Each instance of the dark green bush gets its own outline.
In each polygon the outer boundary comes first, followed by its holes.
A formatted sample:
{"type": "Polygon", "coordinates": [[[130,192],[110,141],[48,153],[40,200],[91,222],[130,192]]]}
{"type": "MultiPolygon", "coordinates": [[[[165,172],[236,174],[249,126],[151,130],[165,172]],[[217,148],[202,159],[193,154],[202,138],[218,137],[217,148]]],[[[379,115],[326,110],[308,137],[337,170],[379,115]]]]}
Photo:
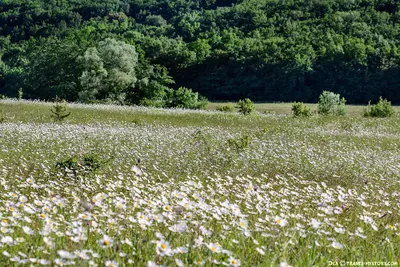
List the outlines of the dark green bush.
{"type": "Polygon", "coordinates": [[[52,113],[51,116],[55,122],[61,122],[71,114],[72,113],[67,110],[66,102],[57,98],[56,99],[55,103],[53,106],[51,110],[52,113]]]}
{"type": "Polygon", "coordinates": [[[4,111],[0,110],[0,123],[3,123],[5,120],[5,116],[4,118],[3,112],[4,111]]]}
{"type": "Polygon", "coordinates": [[[255,106],[253,102],[248,98],[243,99],[245,100],[239,100],[239,102],[237,104],[237,108],[238,108],[240,113],[244,115],[249,115],[255,112],[255,106]]]}
{"type": "Polygon", "coordinates": [[[151,99],[143,98],[145,99],[141,100],[139,104],[143,106],[152,107],[161,108],[165,107],[165,101],[161,99],[151,99]]]}
{"type": "Polygon", "coordinates": [[[226,112],[234,112],[234,107],[231,105],[219,105],[221,106],[217,106],[216,109],[217,111],[226,112]]]}
{"type": "Polygon", "coordinates": [[[247,135],[243,135],[243,136],[235,138],[231,138],[227,140],[228,147],[232,148],[233,149],[238,153],[243,150],[247,148],[248,148],[252,141],[252,139],[251,137],[247,135]]]}
{"type": "Polygon", "coordinates": [[[203,109],[207,106],[208,102],[208,101],[205,97],[199,96],[198,92],[194,92],[190,89],[183,87],[181,87],[176,90],[170,90],[168,94],[168,97],[166,102],[166,106],[171,108],[174,107],[188,109],[203,109]]]}
{"type": "Polygon", "coordinates": [[[364,114],[364,116],[369,117],[390,117],[394,115],[395,111],[393,107],[391,106],[391,102],[386,99],[381,98],[380,96],[378,103],[374,105],[371,105],[371,101],[369,101],[368,105],[364,114]]]}
{"type": "Polygon", "coordinates": [[[295,117],[302,116],[312,116],[311,109],[302,102],[295,102],[292,104],[292,108],[293,114],[295,117]]]}
{"type": "Polygon", "coordinates": [[[94,174],[101,168],[107,164],[110,161],[101,159],[99,155],[91,153],[92,154],[86,154],[81,157],[73,156],[64,160],[57,162],[55,166],[56,170],[62,171],[65,177],[68,174],[72,174],[74,179],[82,178],[86,178],[94,174]]]}

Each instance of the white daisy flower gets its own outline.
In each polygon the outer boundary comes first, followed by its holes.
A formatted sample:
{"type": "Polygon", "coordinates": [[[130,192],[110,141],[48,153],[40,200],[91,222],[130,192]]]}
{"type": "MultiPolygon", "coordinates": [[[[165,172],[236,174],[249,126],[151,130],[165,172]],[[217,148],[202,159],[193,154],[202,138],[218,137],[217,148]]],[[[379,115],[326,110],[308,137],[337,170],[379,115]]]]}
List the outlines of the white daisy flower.
{"type": "Polygon", "coordinates": [[[340,243],[336,241],[333,241],[331,245],[332,245],[333,248],[338,249],[342,249],[343,247],[344,246],[340,243]]]}
{"type": "Polygon", "coordinates": [[[166,255],[168,256],[172,255],[172,251],[169,242],[162,240],[158,241],[157,242],[156,249],[157,255],[163,256],[166,255]]]}
{"type": "Polygon", "coordinates": [[[109,260],[105,262],[105,266],[108,267],[118,267],[119,266],[117,262],[115,261],[111,261],[109,260]]]}
{"type": "Polygon", "coordinates": [[[57,254],[62,258],[67,259],[74,259],[78,257],[76,255],[64,250],[60,250],[58,252],[57,250],[57,254]]]}
{"type": "Polygon", "coordinates": [[[230,266],[240,266],[240,261],[241,260],[237,259],[231,257],[230,256],[229,261],[230,266]]]}
{"type": "Polygon", "coordinates": [[[113,240],[108,236],[106,235],[105,234],[101,240],[99,240],[99,244],[101,248],[107,248],[113,245],[113,240]]]}
{"type": "Polygon", "coordinates": [[[33,235],[34,233],[34,231],[30,228],[27,226],[23,226],[22,228],[25,234],[29,235],[33,235]]]}
{"type": "Polygon", "coordinates": [[[276,222],[282,227],[286,226],[287,224],[288,226],[288,221],[286,219],[276,216],[275,219],[276,222]]]}

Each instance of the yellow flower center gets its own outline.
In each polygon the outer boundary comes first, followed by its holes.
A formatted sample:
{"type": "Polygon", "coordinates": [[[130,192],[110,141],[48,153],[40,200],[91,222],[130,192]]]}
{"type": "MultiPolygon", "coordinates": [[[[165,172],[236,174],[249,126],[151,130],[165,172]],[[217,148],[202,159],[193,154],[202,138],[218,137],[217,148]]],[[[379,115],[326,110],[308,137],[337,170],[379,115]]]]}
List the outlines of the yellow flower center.
{"type": "Polygon", "coordinates": [[[110,243],[110,241],[108,240],[104,240],[103,243],[103,245],[108,246],[110,243]]]}
{"type": "Polygon", "coordinates": [[[161,244],[161,247],[164,251],[167,247],[167,245],[165,244],[161,244]]]}
{"type": "Polygon", "coordinates": [[[236,265],[237,263],[237,261],[236,260],[232,260],[231,263],[232,264],[236,265]]]}
{"type": "Polygon", "coordinates": [[[277,221],[278,224],[281,224],[281,220],[279,218],[277,221]]]}

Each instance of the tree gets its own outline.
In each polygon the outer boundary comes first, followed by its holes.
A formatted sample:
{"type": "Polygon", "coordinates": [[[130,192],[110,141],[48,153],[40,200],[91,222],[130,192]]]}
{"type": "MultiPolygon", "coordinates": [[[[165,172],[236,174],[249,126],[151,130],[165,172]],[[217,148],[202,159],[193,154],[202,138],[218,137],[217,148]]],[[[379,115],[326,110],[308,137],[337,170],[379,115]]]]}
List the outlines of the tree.
{"type": "Polygon", "coordinates": [[[135,69],[138,63],[138,55],[134,46],[109,38],[108,38],[98,43],[98,48],[91,47],[87,49],[83,57],[78,57],[78,62],[83,65],[84,70],[79,79],[82,90],[80,94],[81,100],[94,100],[95,98],[104,99],[108,99],[112,101],[124,101],[126,93],[134,88],[137,80],[135,69]]]}
{"type": "Polygon", "coordinates": [[[32,98],[51,99],[58,96],[69,101],[75,101],[78,95],[77,86],[79,82],[78,78],[82,68],[76,64],[76,60],[80,54],[83,48],[72,40],[51,38],[32,45],[32,51],[29,55],[28,62],[23,71],[27,74],[27,78],[23,86],[27,95],[32,98]]]}
{"type": "Polygon", "coordinates": [[[82,74],[79,79],[82,89],[79,93],[79,100],[84,102],[88,102],[96,100],[99,91],[104,91],[103,84],[104,79],[108,76],[108,71],[104,68],[104,64],[100,56],[98,50],[92,47],[87,49],[83,56],[78,58],[78,62],[82,64],[84,69],[82,74]]]}
{"type": "Polygon", "coordinates": [[[170,84],[168,80],[177,81],[173,88],[188,87],[214,100],[230,100],[250,98],[256,101],[315,101],[322,88],[339,93],[351,103],[364,103],[381,95],[391,99],[394,104],[400,103],[400,79],[398,74],[400,69],[400,29],[399,0],[378,0],[341,1],[325,0],[290,1],[254,0],[87,0],[78,1],[56,0],[9,0],[0,2],[0,54],[4,63],[0,79],[1,93],[15,97],[20,86],[28,98],[50,99],[57,95],[70,101],[86,99],[87,101],[111,99],[137,104],[165,103],[166,92],[170,84]],[[131,70],[118,65],[125,60],[121,53],[131,57],[124,47],[133,46],[139,59],[124,65],[131,70]],[[102,46],[115,58],[108,60],[102,46]]]}
{"type": "Polygon", "coordinates": [[[4,81],[6,73],[6,67],[5,63],[1,60],[1,56],[0,58],[0,88],[3,88],[5,84],[4,81]]]}

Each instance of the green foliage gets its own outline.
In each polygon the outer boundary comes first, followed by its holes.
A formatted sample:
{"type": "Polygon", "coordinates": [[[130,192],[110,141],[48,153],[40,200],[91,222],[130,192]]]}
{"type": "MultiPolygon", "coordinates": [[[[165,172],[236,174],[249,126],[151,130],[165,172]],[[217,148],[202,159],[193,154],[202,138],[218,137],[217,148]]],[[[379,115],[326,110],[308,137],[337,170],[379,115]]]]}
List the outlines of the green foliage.
{"type": "Polygon", "coordinates": [[[86,173],[94,173],[103,166],[106,162],[101,160],[101,158],[96,154],[85,154],[83,157],[83,163],[82,165],[85,170],[86,173]]]}
{"type": "Polygon", "coordinates": [[[5,118],[3,114],[3,112],[4,111],[0,110],[0,123],[1,123],[5,122],[5,118]]]}
{"type": "Polygon", "coordinates": [[[20,101],[23,97],[23,90],[21,87],[18,91],[18,98],[20,101]]]}
{"type": "Polygon", "coordinates": [[[240,113],[244,115],[249,115],[254,113],[255,111],[255,106],[253,102],[248,98],[243,99],[245,100],[239,100],[237,104],[237,108],[238,108],[240,113]]]}
{"type": "Polygon", "coordinates": [[[134,87],[137,80],[136,73],[136,69],[138,62],[138,55],[134,46],[109,38],[108,38],[98,43],[98,48],[92,47],[87,49],[83,57],[78,59],[84,67],[84,71],[80,77],[80,84],[83,89],[79,94],[79,100],[85,102],[96,99],[107,99],[120,103],[125,101],[125,93],[134,87]]]}
{"type": "Polygon", "coordinates": [[[82,67],[76,63],[77,57],[82,53],[86,46],[78,43],[76,40],[52,38],[43,39],[28,45],[29,52],[26,52],[26,58],[19,59],[24,62],[19,73],[15,68],[13,74],[9,79],[19,80],[19,83],[15,84],[6,81],[6,86],[14,87],[15,89],[24,88],[24,94],[30,98],[36,98],[49,100],[53,99],[57,96],[70,101],[75,101],[78,97],[78,92],[79,76],[82,72],[82,67]]]}
{"type": "Polygon", "coordinates": [[[292,105],[292,111],[294,116],[296,117],[301,116],[305,116],[305,117],[313,115],[312,114],[311,109],[302,102],[294,102],[292,105]]]}
{"type": "Polygon", "coordinates": [[[212,142],[211,138],[202,131],[201,130],[197,130],[192,136],[195,145],[199,151],[204,151],[202,152],[210,153],[211,149],[216,146],[212,142]]]}
{"type": "Polygon", "coordinates": [[[94,175],[98,170],[106,165],[110,161],[106,160],[102,160],[100,156],[91,152],[90,154],[85,154],[81,157],[73,156],[64,160],[57,162],[55,166],[56,170],[62,171],[65,176],[71,174],[73,179],[83,178],[87,178],[94,175]]]}
{"type": "Polygon", "coordinates": [[[63,171],[65,176],[70,170],[76,177],[79,167],[78,162],[78,158],[74,156],[62,161],[58,161],[55,166],[56,168],[63,171]]]}
{"type": "Polygon", "coordinates": [[[234,112],[234,107],[231,105],[220,105],[216,107],[217,112],[218,111],[225,112],[234,112]]]}
{"type": "Polygon", "coordinates": [[[363,103],[384,94],[395,103],[400,103],[398,71],[400,67],[399,8],[395,1],[280,1],[258,0],[235,1],[223,0],[190,1],[174,0],[152,1],[131,0],[77,1],[9,0],[0,2],[0,92],[10,97],[18,97],[18,88],[24,88],[24,98],[51,100],[57,95],[69,101],[95,102],[99,100],[119,104],[142,104],[160,106],[166,99],[170,84],[168,80],[176,82],[174,88],[187,87],[212,100],[234,100],[247,97],[255,101],[290,102],[294,101],[313,102],[319,94],[321,88],[339,93],[351,103],[363,103]],[[151,69],[159,67],[165,68],[164,76],[151,69]]]}
{"type": "Polygon", "coordinates": [[[319,96],[319,100],[317,110],[319,114],[326,115],[345,115],[347,111],[346,110],[345,105],[346,101],[344,98],[340,98],[340,94],[336,94],[332,92],[327,91],[323,91],[323,93],[319,96]]]}
{"type": "Polygon", "coordinates": [[[231,138],[227,140],[228,147],[231,149],[232,149],[238,153],[249,147],[252,141],[252,138],[248,135],[242,135],[242,136],[235,138],[231,138]]]}
{"type": "Polygon", "coordinates": [[[339,104],[336,108],[336,114],[342,116],[346,114],[347,112],[347,110],[345,106],[346,100],[344,97],[342,97],[339,102],[339,104]]]}
{"type": "Polygon", "coordinates": [[[369,117],[390,117],[394,115],[395,111],[393,107],[391,106],[391,102],[386,99],[381,98],[380,96],[378,103],[374,105],[371,105],[371,101],[369,101],[368,105],[364,114],[364,116],[369,117]]]}
{"type": "Polygon", "coordinates": [[[169,93],[167,100],[166,106],[169,107],[174,107],[188,109],[204,109],[208,103],[208,101],[206,98],[202,97],[196,92],[194,92],[190,89],[183,87],[181,87],[176,90],[170,90],[169,93]]]}
{"type": "Polygon", "coordinates": [[[161,108],[165,107],[166,104],[164,100],[160,99],[149,99],[145,98],[140,101],[140,105],[145,106],[152,107],[161,108]]]}
{"type": "Polygon", "coordinates": [[[145,23],[149,25],[160,27],[166,26],[167,24],[167,22],[162,16],[158,15],[148,15],[145,20],[145,23]]]}
{"type": "Polygon", "coordinates": [[[58,98],[57,97],[55,103],[53,106],[51,110],[52,113],[51,116],[55,122],[61,122],[69,116],[72,113],[67,110],[67,105],[65,100],[62,100],[58,98]]]}
{"type": "Polygon", "coordinates": [[[131,88],[127,93],[126,99],[129,104],[141,105],[159,107],[165,107],[167,95],[170,89],[169,85],[173,84],[174,82],[168,74],[168,70],[164,67],[160,65],[151,65],[142,62],[139,67],[137,74],[138,78],[138,82],[135,84],[135,88],[131,88]]]}

